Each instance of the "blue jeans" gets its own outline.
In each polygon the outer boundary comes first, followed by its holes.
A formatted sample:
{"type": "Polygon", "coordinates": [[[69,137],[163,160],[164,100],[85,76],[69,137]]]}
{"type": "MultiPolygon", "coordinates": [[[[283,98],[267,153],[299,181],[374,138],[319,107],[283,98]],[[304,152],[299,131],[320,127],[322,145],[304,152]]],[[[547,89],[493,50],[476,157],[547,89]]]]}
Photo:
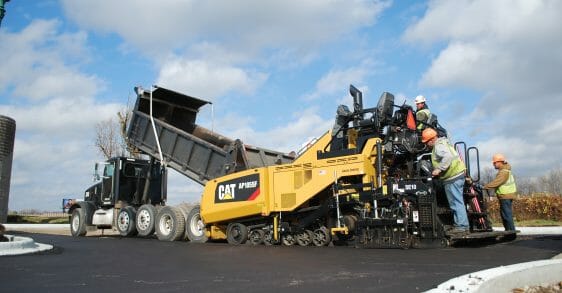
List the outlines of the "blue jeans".
{"type": "Polygon", "coordinates": [[[512,213],[512,199],[499,199],[500,205],[500,213],[502,220],[503,225],[506,231],[510,231],[515,230],[512,213]]]}
{"type": "Polygon", "coordinates": [[[469,229],[469,223],[463,196],[463,191],[465,180],[464,176],[460,176],[459,178],[449,182],[443,184],[449,205],[453,212],[454,219],[454,223],[455,227],[463,229],[469,229]]]}

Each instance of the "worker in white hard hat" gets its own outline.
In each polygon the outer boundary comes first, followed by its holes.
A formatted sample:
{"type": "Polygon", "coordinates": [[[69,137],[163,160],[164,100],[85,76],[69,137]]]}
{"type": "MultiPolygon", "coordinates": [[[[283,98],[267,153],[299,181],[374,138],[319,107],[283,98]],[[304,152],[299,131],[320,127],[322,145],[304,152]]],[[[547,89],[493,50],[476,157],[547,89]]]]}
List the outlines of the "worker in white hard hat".
{"type": "Polygon", "coordinates": [[[431,113],[426,103],[426,98],[422,95],[418,95],[415,99],[416,108],[417,108],[416,112],[417,128],[419,131],[423,131],[427,126],[426,122],[427,123],[428,123],[431,116],[431,113]]]}

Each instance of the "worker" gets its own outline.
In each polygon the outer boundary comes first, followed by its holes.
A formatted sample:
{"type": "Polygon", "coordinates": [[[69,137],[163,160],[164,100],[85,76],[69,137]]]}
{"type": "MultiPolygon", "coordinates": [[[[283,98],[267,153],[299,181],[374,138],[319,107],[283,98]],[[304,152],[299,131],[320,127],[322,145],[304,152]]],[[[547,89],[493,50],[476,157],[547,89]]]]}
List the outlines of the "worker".
{"type": "Polygon", "coordinates": [[[442,182],[450,208],[453,212],[454,226],[446,232],[449,234],[469,233],[469,224],[463,196],[463,190],[465,182],[465,172],[466,168],[455,149],[445,137],[438,137],[436,131],[431,128],[425,128],[422,133],[422,142],[432,149],[431,159],[433,168],[432,175],[439,178],[442,182]]]}
{"type": "Polygon", "coordinates": [[[418,123],[417,126],[417,130],[422,131],[426,128],[428,127],[429,120],[431,116],[431,113],[426,103],[426,99],[423,95],[419,95],[415,98],[416,110],[416,119],[418,123]]]}
{"type": "Polygon", "coordinates": [[[483,187],[485,189],[495,189],[496,196],[498,197],[500,204],[500,213],[503,225],[506,231],[514,231],[515,227],[512,214],[512,202],[515,197],[517,189],[516,184],[511,169],[511,165],[506,160],[505,155],[498,153],[492,156],[492,163],[494,167],[498,171],[495,179],[490,182],[483,187]]]}

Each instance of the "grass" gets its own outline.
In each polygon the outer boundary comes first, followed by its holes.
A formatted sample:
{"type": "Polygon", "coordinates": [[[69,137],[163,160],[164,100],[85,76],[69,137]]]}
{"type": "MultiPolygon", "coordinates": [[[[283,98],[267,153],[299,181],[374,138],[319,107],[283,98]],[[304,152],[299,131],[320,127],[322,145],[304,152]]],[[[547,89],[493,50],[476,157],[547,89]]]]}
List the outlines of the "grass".
{"type": "MultiPolygon", "coordinates": [[[[558,226],[562,226],[562,221],[549,220],[539,219],[535,219],[531,220],[525,220],[519,221],[515,220],[514,223],[516,227],[537,227],[558,226]]],[[[492,221],[492,225],[495,227],[501,227],[503,226],[502,222],[498,221],[492,221]]]]}
{"type": "Polygon", "coordinates": [[[533,219],[535,220],[515,221],[515,226],[524,227],[535,227],[554,226],[562,226],[562,221],[547,220],[539,219],[533,219]]]}
{"type": "Polygon", "coordinates": [[[70,222],[69,221],[68,217],[55,217],[33,216],[26,216],[12,215],[8,215],[7,223],[16,223],[21,224],[25,223],[28,224],[67,224],[70,222]]]}

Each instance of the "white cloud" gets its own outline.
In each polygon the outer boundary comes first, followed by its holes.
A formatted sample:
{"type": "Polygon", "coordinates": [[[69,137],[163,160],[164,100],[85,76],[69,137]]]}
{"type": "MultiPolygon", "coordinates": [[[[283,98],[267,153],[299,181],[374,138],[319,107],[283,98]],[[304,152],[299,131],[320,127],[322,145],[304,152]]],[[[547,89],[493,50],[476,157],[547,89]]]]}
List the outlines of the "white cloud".
{"type": "Polygon", "coordinates": [[[62,4],[68,16],[83,27],[100,31],[119,34],[122,38],[141,50],[153,53],[188,47],[203,40],[222,43],[231,50],[255,52],[266,48],[273,49],[280,47],[306,48],[338,38],[342,35],[359,27],[372,24],[379,13],[388,6],[389,2],[356,0],[352,1],[270,1],[252,0],[241,3],[223,0],[205,1],[142,1],[126,0],[117,2],[108,0],[98,1],[79,1],[63,0],[62,4]]]}
{"type": "Polygon", "coordinates": [[[86,36],[84,32],[70,33],[58,33],[60,22],[53,20],[35,20],[19,34],[1,33],[0,50],[4,56],[0,70],[0,91],[10,90],[14,96],[24,97],[28,99],[38,100],[56,97],[75,98],[89,97],[95,94],[103,84],[99,79],[94,76],[79,73],[75,67],[69,64],[79,64],[88,60],[88,50],[86,46],[86,36]]]}
{"type": "MultiPolygon", "coordinates": [[[[485,141],[479,142],[476,145],[480,152],[480,156],[481,168],[491,167],[491,159],[494,153],[503,153],[510,164],[512,165],[514,173],[529,175],[524,170],[532,170],[538,172],[549,171],[544,167],[549,164],[543,160],[537,160],[537,155],[543,154],[548,151],[548,147],[543,144],[538,144],[521,137],[511,137],[499,136],[485,141]],[[500,150],[497,146],[503,146],[500,150]]],[[[538,175],[542,173],[534,173],[538,175]]]]}
{"type": "Polygon", "coordinates": [[[183,202],[190,203],[199,203],[201,196],[203,192],[203,187],[197,183],[185,177],[185,176],[170,168],[168,170],[168,177],[167,198],[167,205],[176,205],[183,202]]]}
{"type": "Polygon", "coordinates": [[[363,84],[366,78],[374,74],[375,72],[374,64],[371,60],[367,59],[357,66],[341,70],[331,70],[321,78],[316,84],[314,92],[304,95],[302,99],[309,100],[314,100],[346,90],[347,86],[353,84],[357,86],[363,84]]]}
{"type": "Polygon", "coordinates": [[[116,3],[104,0],[80,2],[63,0],[62,5],[67,16],[84,28],[106,33],[114,33],[122,37],[128,51],[136,49],[156,61],[159,72],[157,84],[209,99],[216,98],[229,93],[251,94],[265,82],[272,70],[263,69],[274,64],[280,68],[293,66],[311,61],[317,53],[316,49],[325,44],[338,41],[359,28],[372,25],[380,13],[390,5],[390,1],[299,1],[272,1],[250,0],[241,4],[223,0],[203,1],[137,1],[127,0],[116,3]]]}
{"type": "Polygon", "coordinates": [[[530,174],[539,175],[562,161],[558,155],[544,161],[544,152],[555,154],[562,152],[562,137],[550,131],[548,135],[540,134],[552,126],[557,117],[562,116],[562,108],[556,106],[562,99],[562,84],[559,80],[559,70],[562,66],[562,27],[559,20],[562,16],[562,1],[474,1],[430,1],[425,15],[409,27],[403,36],[404,40],[413,44],[437,45],[443,47],[420,80],[420,85],[425,87],[458,88],[481,92],[482,96],[471,113],[463,119],[463,125],[473,132],[486,136],[489,140],[480,144],[489,148],[489,152],[517,152],[513,156],[519,163],[518,167],[530,174]]]}
{"type": "Polygon", "coordinates": [[[253,93],[255,89],[262,85],[267,80],[267,74],[247,71],[237,67],[201,60],[191,60],[175,58],[163,64],[157,79],[158,85],[174,89],[178,91],[187,93],[207,99],[212,99],[233,91],[248,94],[253,93]]]}
{"type": "Polygon", "coordinates": [[[60,31],[61,24],[57,21],[35,20],[19,32],[9,33],[1,30],[0,50],[7,56],[0,67],[0,95],[6,97],[0,104],[0,113],[16,119],[16,135],[12,171],[10,197],[10,208],[18,210],[32,207],[47,210],[59,209],[62,198],[71,196],[81,198],[83,190],[91,183],[91,164],[98,158],[94,144],[94,126],[100,121],[116,115],[123,105],[96,101],[95,97],[104,86],[104,82],[98,77],[81,72],[80,67],[91,60],[87,43],[87,38],[84,32],[69,33],[60,31]]]}
{"type": "Polygon", "coordinates": [[[513,101],[529,105],[529,95],[544,94],[548,101],[554,101],[557,97],[551,94],[562,92],[562,86],[556,76],[562,62],[562,30],[558,21],[562,14],[562,3],[558,1],[475,1],[454,2],[442,1],[432,1],[426,14],[421,20],[410,27],[403,36],[405,40],[411,42],[429,42],[444,41],[448,43],[433,61],[431,66],[421,80],[422,85],[442,87],[450,86],[467,87],[478,90],[498,92],[513,101]]]}
{"type": "Polygon", "coordinates": [[[292,151],[296,151],[307,138],[314,137],[318,137],[328,130],[332,127],[333,120],[329,119],[325,119],[318,114],[317,108],[313,107],[293,113],[292,118],[284,125],[261,131],[255,130],[253,126],[255,123],[254,119],[233,114],[227,115],[215,123],[219,126],[216,131],[224,135],[233,139],[240,139],[246,144],[282,152],[288,153],[292,151]]]}

